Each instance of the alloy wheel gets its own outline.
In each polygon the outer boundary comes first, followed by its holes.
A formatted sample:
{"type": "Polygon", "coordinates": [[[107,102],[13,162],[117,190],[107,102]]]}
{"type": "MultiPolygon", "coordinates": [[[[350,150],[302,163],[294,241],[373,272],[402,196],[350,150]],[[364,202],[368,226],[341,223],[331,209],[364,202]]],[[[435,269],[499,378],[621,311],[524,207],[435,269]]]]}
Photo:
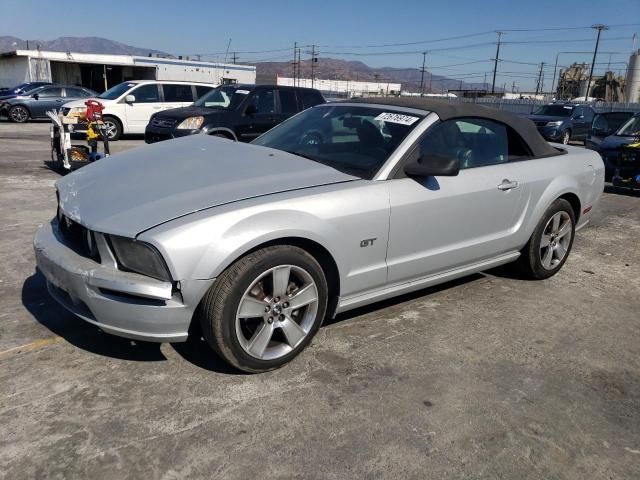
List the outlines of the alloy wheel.
{"type": "Polygon", "coordinates": [[[563,134],[562,139],[562,144],[566,144],[565,145],[569,144],[570,140],[570,133],[569,131],[565,131],[563,134]]]}
{"type": "Polygon", "coordinates": [[[242,296],[236,314],[235,327],[237,339],[244,351],[253,357],[262,360],[272,360],[285,356],[295,349],[309,334],[314,324],[318,310],[318,289],[312,277],[304,268],[292,265],[279,265],[264,272],[256,278],[242,296]]]}
{"type": "Polygon", "coordinates": [[[105,120],[104,123],[104,128],[107,134],[108,139],[113,139],[115,136],[117,131],[117,127],[115,123],[113,121],[109,120],[105,120]]]}
{"type": "Polygon", "coordinates": [[[25,122],[28,118],[29,116],[28,111],[23,107],[17,106],[19,107],[16,107],[12,108],[10,112],[11,118],[14,122],[21,123],[25,122]]]}
{"type": "Polygon", "coordinates": [[[553,270],[562,262],[566,255],[570,246],[573,232],[573,227],[571,218],[567,212],[563,211],[559,211],[552,216],[547,223],[543,231],[540,243],[540,259],[543,267],[548,270],[553,270]]]}

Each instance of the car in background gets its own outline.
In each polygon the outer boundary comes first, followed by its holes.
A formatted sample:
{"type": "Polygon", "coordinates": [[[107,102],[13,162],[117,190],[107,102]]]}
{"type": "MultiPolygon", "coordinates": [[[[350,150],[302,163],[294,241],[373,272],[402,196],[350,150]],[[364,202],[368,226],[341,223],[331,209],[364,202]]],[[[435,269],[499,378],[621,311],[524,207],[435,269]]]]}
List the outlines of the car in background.
{"type": "Polygon", "coordinates": [[[167,110],[153,115],[145,131],[145,141],[149,143],[201,133],[246,142],[251,141],[288,118],[306,109],[326,102],[321,93],[315,89],[285,86],[267,85],[225,85],[217,88],[201,98],[190,107],[167,110]]]}
{"type": "Polygon", "coordinates": [[[605,180],[611,180],[617,169],[621,176],[627,176],[633,174],[635,167],[627,163],[621,156],[621,150],[628,145],[640,141],[640,113],[636,113],[623,124],[614,134],[607,137],[601,143],[598,151],[603,159],[605,166],[605,180]]]}
{"type": "Polygon", "coordinates": [[[53,85],[53,82],[26,82],[10,88],[5,88],[0,90],[0,100],[8,99],[16,96],[20,94],[24,94],[43,86],[49,85],[53,85]]]}
{"type": "Polygon", "coordinates": [[[47,85],[23,93],[0,103],[0,115],[6,115],[10,121],[18,123],[24,123],[31,119],[36,119],[47,118],[46,112],[52,110],[57,110],[61,109],[64,103],[70,100],[78,100],[83,102],[96,95],[95,91],[82,87],[70,85],[47,85]]]}
{"type": "Polygon", "coordinates": [[[594,119],[591,129],[585,140],[585,147],[594,150],[598,151],[600,145],[605,138],[613,134],[627,121],[634,115],[634,112],[625,111],[623,112],[609,112],[597,114],[594,119]]]}
{"type": "MultiPolygon", "coordinates": [[[[554,147],[542,139],[530,121],[510,113],[472,104],[417,98],[367,98],[317,105],[294,116],[247,144],[199,134],[122,152],[61,178],[56,184],[58,204],[56,217],[38,228],[34,241],[36,262],[52,297],[71,312],[106,332],[138,340],[174,342],[203,337],[219,356],[239,369],[253,373],[279,368],[303,351],[326,318],[345,311],[516,261],[522,276],[542,280],[558,273],[570,254],[576,231],[588,223],[603,190],[604,165],[596,152],[574,146],[554,147]]],[[[552,302],[540,288],[540,302],[552,302]]]]}
{"type": "MultiPolygon", "coordinates": [[[[143,134],[151,116],[160,111],[189,105],[216,87],[212,84],[193,82],[175,81],[135,80],[121,83],[107,90],[94,98],[104,105],[103,117],[108,135],[110,141],[116,141],[124,134],[143,134]]],[[[63,105],[63,115],[71,117],[82,116],[86,109],[84,102],[71,102],[63,105]]],[[[82,133],[86,131],[86,122],[74,125],[73,132],[82,133]]]]}
{"type": "Polygon", "coordinates": [[[540,107],[527,117],[533,121],[539,132],[546,140],[560,143],[567,144],[572,140],[581,140],[585,139],[589,132],[596,112],[589,105],[570,103],[553,103],[540,107]]]}

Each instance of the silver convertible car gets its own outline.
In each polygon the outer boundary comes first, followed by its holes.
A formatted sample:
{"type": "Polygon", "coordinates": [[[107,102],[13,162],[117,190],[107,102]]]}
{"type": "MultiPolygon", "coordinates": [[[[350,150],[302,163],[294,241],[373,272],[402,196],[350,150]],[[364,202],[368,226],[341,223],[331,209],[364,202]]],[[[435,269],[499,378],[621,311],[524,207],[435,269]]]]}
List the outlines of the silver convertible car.
{"type": "Polygon", "coordinates": [[[316,106],[296,115],[247,145],[202,134],[147,146],[98,161],[57,181],[58,217],[38,229],[34,242],[38,268],[45,275],[50,294],[70,311],[107,332],[129,338],[165,342],[184,342],[190,334],[202,335],[221,357],[243,371],[260,372],[284,365],[307,346],[325,318],[350,309],[511,262],[530,279],[546,279],[559,271],[568,257],[576,231],[587,223],[603,190],[604,166],[597,152],[569,146],[556,147],[544,141],[528,119],[474,105],[417,98],[409,99],[354,100],[316,106]]]}

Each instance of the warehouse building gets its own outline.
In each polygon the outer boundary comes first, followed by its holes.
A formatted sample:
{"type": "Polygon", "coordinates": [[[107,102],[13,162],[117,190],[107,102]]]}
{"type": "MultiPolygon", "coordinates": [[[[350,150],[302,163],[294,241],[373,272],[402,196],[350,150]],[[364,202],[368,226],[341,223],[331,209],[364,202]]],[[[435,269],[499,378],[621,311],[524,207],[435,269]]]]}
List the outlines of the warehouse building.
{"type": "Polygon", "coordinates": [[[214,84],[235,83],[255,84],[256,66],[215,63],[178,58],[167,58],[151,56],[118,55],[28,50],[17,50],[0,54],[0,87],[9,87],[28,81],[44,81],[83,86],[101,92],[123,81],[146,79],[205,82],[214,84]]]}
{"type": "Polygon", "coordinates": [[[277,77],[276,81],[277,85],[290,86],[296,86],[308,88],[315,88],[321,91],[326,98],[385,96],[395,96],[400,94],[401,90],[401,84],[397,83],[383,82],[370,82],[343,80],[319,79],[313,80],[306,78],[277,77]]]}

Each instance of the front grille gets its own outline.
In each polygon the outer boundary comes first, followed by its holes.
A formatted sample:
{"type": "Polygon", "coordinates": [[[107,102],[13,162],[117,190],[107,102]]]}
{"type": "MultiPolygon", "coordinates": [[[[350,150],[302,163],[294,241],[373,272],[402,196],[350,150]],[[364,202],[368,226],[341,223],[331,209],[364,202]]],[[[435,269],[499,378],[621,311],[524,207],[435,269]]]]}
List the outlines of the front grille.
{"type": "Polygon", "coordinates": [[[151,120],[151,125],[155,127],[166,128],[170,128],[174,126],[177,122],[177,120],[175,119],[161,119],[155,118],[151,120]]]}
{"type": "Polygon", "coordinates": [[[84,257],[92,259],[99,263],[100,257],[97,247],[94,233],[85,227],[62,214],[58,216],[59,224],[59,229],[67,245],[74,251],[84,257]]]}

